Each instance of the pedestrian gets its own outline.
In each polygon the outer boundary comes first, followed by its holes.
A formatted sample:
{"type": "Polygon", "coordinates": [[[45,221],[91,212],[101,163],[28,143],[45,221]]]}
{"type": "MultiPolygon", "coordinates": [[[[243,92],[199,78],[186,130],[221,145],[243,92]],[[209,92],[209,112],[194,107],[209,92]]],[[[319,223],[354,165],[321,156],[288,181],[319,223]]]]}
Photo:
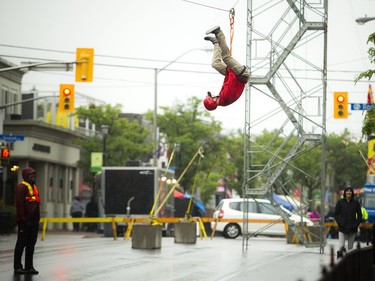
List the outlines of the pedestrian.
{"type": "MultiPolygon", "coordinates": [[[[70,209],[70,215],[74,218],[80,218],[82,217],[85,210],[85,208],[81,201],[79,196],[75,196],[70,209]]],[[[78,222],[74,222],[73,225],[73,231],[78,232],[80,228],[80,223],[78,222]]]]}
{"type": "Polygon", "coordinates": [[[206,40],[211,41],[214,46],[214,49],[212,61],[212,67],[225,76],[223,84],[218,96],[213,97],[209,91],[207,96],[204,100],[204,105],[206,109],[210,111],[215,110],[219,106],[227,106],[235,102],[241,96],[245,86],[247,84],[250,74],[249,68],[241,64],[232,57],[228,48],[225,37],[219,26],[215,26],[207,31],[206,34],[213,34],[216,36],[207,36],[203,38],[206,40]]]}
{"type": "MultiPolygon", "coordinates": [[[[86,211],[85,216],[88,217],[98,217],[99,210],[98,205],[94,199],[93,196],[90,201],[87,205],[86,207],[86,211]]],[[[88,231],[95,231],[97,227],[97,224],[95,223],[89,223],[87,224],[88,228],[88,231]]]]}
{"type": "Polygon", "coordinates": [[[14,252],[14,274],[38,274],[39,272],[33,267],[33,256],[39,228],[40,212],[40,199],[38,189],[35,184],[36,176],[36,172],[33,168],[29,167],[22,171],[22,175],[23,181],[16,187],[16,219],[18,228],[17,233],[17,239],[14,252]],[[25,268],[22,264],[22,256],[25,248],[25,268]]]}
{"type": "Polygon", "coordinates": [[[337,258],[342,257],[343,253],[345,250],[345,240],[348,240],[348,250],[352,250],[357,231],[362,219],[362,215],[360,203],[354,198],[354,190],[350,187],[346,187],[343,194],[343,198],[339,199],[336,205],[335,209],[334,216],[339,228],[339,250],[337,253],[337,258]]]}
{"type": "MultiPolygon", "coordinates": [[[[370,239],[371,232],[369,230],[371,229],[367,229],[366,226],[361,226],[360,229],[359,238],[361,242],[368,242],[372,239],[370,239]]],[[[368,222],[368,214],[367,210],[363,207],[361,200],[360,202],[362,217],[361,223],[367,224],[368,222]]]]}
{"type": "Polygon", "coordinates": [[[362,222],[361,220],[362,223],[367,223],[368,221],[368,213],[366,209],[366,207],[365,209],[361,203],[362,222]]]}

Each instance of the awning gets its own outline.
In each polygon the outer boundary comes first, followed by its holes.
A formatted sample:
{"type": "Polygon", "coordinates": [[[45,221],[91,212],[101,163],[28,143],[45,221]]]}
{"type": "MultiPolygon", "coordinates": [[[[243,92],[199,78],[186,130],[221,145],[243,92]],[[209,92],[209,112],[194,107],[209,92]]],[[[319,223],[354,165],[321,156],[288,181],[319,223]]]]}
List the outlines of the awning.
{"type": "Polygon", "coordinates": [[[184,194],[181,192],[177,190],[174,190],[174,198],[181,198],[179,199],[184,198],[184,194]]]}
{"type": "Polygon", "coordinates": [[[288,202],[288,201],[284,199],[279,195],[275,193],[273,193],[273,197],[274,201],[280,205],[281,205],[290,211],[293,211],[294,209],[293,205],[288,202]]]}
{"type": "MultiPolygon", "coordinates": [[[[177,199],[184,199],[189,200],[191,196],[190,194],[183,194],[183,193],[176,190],[174,190],[174,198],[177,199]]],[[[193,202],[196,207],[200,210],[202,214],[206,214],[206,211],[204,205],[201,201],[197,200],[194,198],[193,197],[193,202]]]]}

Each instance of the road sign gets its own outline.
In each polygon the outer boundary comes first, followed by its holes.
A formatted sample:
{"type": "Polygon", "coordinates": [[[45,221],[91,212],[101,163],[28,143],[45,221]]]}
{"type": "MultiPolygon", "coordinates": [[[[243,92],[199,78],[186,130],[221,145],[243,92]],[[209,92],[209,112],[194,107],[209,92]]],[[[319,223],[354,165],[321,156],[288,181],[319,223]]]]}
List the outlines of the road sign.
{"type": "Polygon", "coordinates": [[[2,140],[8,142],[22,141],[24,140],[24,136],[16,135],[0,135],[0,140],[2,140]]]}
{"type": "Polygon", "coordinates": [[[373,104],[361,103],[352,103],[350,104],[351,106],[351,110],[360,110],[362,111],[371,109],[373,106],[373,104]]]}

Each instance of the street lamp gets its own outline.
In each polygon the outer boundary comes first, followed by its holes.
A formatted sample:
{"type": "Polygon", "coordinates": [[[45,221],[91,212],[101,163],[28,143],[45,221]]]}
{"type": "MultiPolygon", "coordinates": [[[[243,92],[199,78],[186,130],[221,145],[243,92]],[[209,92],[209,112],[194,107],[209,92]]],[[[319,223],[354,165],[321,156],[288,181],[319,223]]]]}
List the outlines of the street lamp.
{"type": "Polygon", "coordinates": [[[375,20],[375,17],[367,17],[367,15],[364,16],[366,17],[361,17],[356,19],[355,21],[358,23],[356,24],[363,25],[368,22],[374,20],[375,20]]]}
{"type": "Polygon", "coordinates": [[[155,68],[154,71],[154,82],[155,80],[154,87],[154,105],[153,126],[153,139],[155,143],[155,150],[153,154],[153,166],[155,167],[159,166],[157,164],[157,155],[159,147],[158,139],[157,126],[157,104],[158,84],[158,74],[174,63],[182,57],[189,53],[193,51],[213,51],[211,50],[199,48],[194,48],[196,49],[191,49],[187,51],[186,51],[167,64],[163,67],[159,69],[155,68]]]}
{"type": "Polygon", "coordinates": [[[109,130],[109,126],[107,125],[102,125],[101,128],[102,133],[103,149],[103,157],[102,166],[105,167],[106,165],[106,140],[109,130]]]}

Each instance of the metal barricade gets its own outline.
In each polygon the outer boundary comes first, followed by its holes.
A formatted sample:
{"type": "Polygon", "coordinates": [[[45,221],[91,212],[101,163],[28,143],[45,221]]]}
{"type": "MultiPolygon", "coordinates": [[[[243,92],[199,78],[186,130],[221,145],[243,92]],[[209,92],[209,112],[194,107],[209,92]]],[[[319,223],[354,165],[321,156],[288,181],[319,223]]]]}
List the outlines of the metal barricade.
{"type": "MultiPolygon", "coordinates": [[[[344,256],[338,260],[337,264],[331,263],[330,268],[324,267],[322,271],[322,277],[318,281],[370,281],[374,280],[373,278],[374,258],[374,251],[373,246],[368,246],[361,248],[358,242],[357,248],[347,253],[344,253],[344,256]]],[[[334,255],[334,251],[332,249],[331,254],[334,255]]],[[[333,261],[334,257],[332,256],[331,259],[333,261]]]]}

